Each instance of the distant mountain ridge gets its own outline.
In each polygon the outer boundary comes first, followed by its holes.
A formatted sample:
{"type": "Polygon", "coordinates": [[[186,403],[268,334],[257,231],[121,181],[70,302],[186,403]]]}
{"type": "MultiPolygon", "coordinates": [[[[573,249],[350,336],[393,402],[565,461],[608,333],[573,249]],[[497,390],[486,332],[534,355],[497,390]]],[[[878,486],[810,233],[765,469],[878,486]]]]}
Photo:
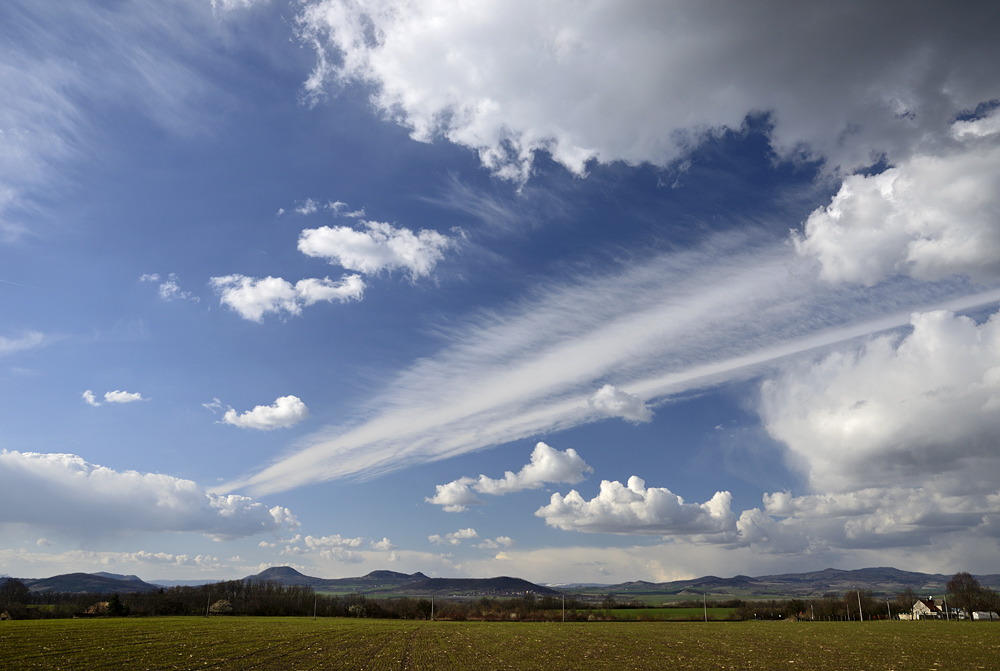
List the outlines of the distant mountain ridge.
{"type": "MultiPolygon", "coordinates": [[[[819,597],[825,594],[839,594],[856,589],[870,589],[877,596],[891,596],[909,588],[920,594],[943,594],[951,575],[911,572],[889,567],[877,567],[851,570],[829,568],[813,572],[781,574],[755,577],[740,575],[729,578],[713,576],[661,583],[649,583],[641,581],[581,589],[588,592],[602,590],[609,593],[624,594],[658,594],[666,596],[726,596],[743,598],[782,597],[819,597]]],[[[1000,590],[1000,574],[976,575],[982,586],[1000,590]]]]}
{"type": "Polygon", "coordinates": [[[116,574],[105,574],[71,573],[40,579],[23,579],[22,582],[33,592],[99,593],[125,593],[157,591],[161,587],[143,581],[134,576],[125,576],[121,578],[107,576],[116,574]]]}
{"type": "MultiPolygon", "coordinates": [[[[317,591],[343,594],[358,593],[374,596],[410,595],[415,596],[514,596],[530,592],[538,595],[557,594],[562,592],[597,595],[610,593],[623,596],[655,595],[679,597],[778,598],[812,598],[830,594],[840,595],[852,589],[870,589],[878,596],[891,596],[909,588],[921,595],[943,595],[950,575],[910,572],[890,567],[882,567],[848,570],[829,568],[819,571],[754,577],[739,575],[728,578],[706,576],[694,579],[657,583],[634,581],[617,584],[566,584],[555,586],[542,586],[516,577],[472,578],[431,578],[420,572],[409,574],[379,569],[359,577],[331,579],[308,576],[289,566],[270,568],[242,579],[274,582],[287,586],[311,587],[317,591]]],[[[38,579],[20,579],[32,592],[107,593],[123,593],[155,591],[171,583],[189,583],[193,581],[165,581],[160,584],[147,583],[136,576],[100,572],[96,573],[73,573],[38,579]]],[[[983,586],[1000,591],[1000,574],[976,575],[983,586]]]]}
{"type": "Polygon", "coordinates": [[[358,592],[368,594],[390,594],[405,593],[411,595],[447,595],[451,594],[472,595],[511,596],[531,592],[537,594],[558,594],[556,590],[521,579],[506,576],[490,578],[430,578],[422,573],[407,574],[384,570],[373,571],[364,576],[338,579],[326,579],[307,576],[292,568],[287,566],[270,568],[254,575],[248,576],[243,580],[268,580],[288,586],[295,585],[312,587],[318,591],[335,592],[358,592]]]}

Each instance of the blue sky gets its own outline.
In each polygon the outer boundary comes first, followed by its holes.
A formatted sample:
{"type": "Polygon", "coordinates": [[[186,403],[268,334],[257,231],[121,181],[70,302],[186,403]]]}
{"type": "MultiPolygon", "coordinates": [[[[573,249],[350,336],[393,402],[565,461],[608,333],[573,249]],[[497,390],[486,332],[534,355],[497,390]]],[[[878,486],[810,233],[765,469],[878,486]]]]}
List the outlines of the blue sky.
{"type": "Polygon", "coordinates": [[[567,2],[398,3],[387,0],[178,0],[174,2],[5,3],[0,12],[0,255],[0,423],[0,573],[24,577],[102,570],[156,579],[225,579],[287,564],[309,574],[339,578],[384,569],[447,576],[515,575],[541,582],[613,582],[888,565],[929,572],[995,572],[1000,522],[1000,85],[992,4],[885,3],[567,2]]]}

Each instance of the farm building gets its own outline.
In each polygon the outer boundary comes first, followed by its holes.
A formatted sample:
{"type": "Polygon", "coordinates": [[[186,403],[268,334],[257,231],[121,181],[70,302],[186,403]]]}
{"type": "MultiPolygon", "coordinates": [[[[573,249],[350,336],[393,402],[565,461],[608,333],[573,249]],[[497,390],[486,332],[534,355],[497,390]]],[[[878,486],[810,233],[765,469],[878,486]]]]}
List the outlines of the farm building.
{"type": "Polygon", "coordinates": [[[931,619],[936,619],[944,615],[942,610],[934,601],[933,596],[926,599],[919,599],[914,603],[911,613],[907,614],[906,613],[900,614],[900,619],[908,620],[931,619]]]}

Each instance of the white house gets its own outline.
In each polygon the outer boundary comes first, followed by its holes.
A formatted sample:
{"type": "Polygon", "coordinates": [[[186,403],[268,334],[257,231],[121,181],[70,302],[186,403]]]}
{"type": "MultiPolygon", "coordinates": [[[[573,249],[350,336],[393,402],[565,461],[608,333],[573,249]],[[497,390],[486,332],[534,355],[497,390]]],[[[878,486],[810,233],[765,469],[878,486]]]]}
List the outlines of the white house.
{"type": "Polygon", "coordinates": [[[943,612],[941,608],[934,603],[933,596],[926,599],[918,599],[913,605],[911,618],[915,620],[924,619],[935,619],[943,616],[943,612]]]}

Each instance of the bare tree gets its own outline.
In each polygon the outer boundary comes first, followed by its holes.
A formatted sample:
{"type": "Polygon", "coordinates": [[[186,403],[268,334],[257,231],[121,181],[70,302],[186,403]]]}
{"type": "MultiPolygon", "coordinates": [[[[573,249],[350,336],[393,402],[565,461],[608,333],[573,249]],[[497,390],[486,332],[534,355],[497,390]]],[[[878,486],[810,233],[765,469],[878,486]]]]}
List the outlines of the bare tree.
{"type": "Polygon", "coordinates": [[[916,592],[910,587],[907,587],[896,595],[896,602],[900,612],[905,613],[912,613],[913,607],[916,603],[918,599],[916,592]]]}
{"type": "Polygon", "coordinates": [[[977,610],[984,595],[983,589],[977,579],[968,572],[958,572],[948,582],[946,586],[950,599],[950,604],[966,612],[971,621],[973,611],[977,610]]]}

